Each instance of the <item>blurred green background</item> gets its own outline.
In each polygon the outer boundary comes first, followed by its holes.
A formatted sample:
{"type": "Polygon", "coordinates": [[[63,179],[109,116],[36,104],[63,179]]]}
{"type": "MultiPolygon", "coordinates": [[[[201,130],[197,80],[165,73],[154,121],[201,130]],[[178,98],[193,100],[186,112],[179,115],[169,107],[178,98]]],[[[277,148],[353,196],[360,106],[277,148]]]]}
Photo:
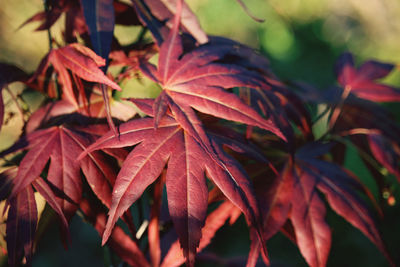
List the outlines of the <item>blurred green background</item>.
{"type": "MultiPolygon", "coordinates": [[[[322,89],[334,84],[333,66],[337,57],[344,51],[352,51],[358,63],[368,59],[375,59],[396,64],[400,64],[400,0],[244,0],[252,15],[265,20],[262,24],[255,21],[248,16],[235,0],[188,0],[187,2],[198,16],[201,24],[208,34],[228,37],[246,44],[266,55],[270,60],[272,69],[282,80],[303,81],[322,89]]],[[[28,18],[44,8],[41,0],[2,0],[0,8],[0,61],[14,64],[31,73],[48,50],[47,32],[34,32],[39,23],[30,24],[20,29],[17,28],[28,18]]],[[[64,251],[58,238],[57,227],[53,226],[38,245],[34,266],[102,266],[107,251],[100,247],[100,239],[95,231],[76,216],[72,223],[72,243],[68,252],[64,251]]],[[[334,213],[329,211],[328,219],[333,231],[333,241],[328,266],[388,266],[386,261],[369,240],[334,213]]],[[[225,258],[246,256],[249,247],[248,234],[243,218],[232,227],[227,227],[217,233],[214,241],[205,251],[221,254],[225,258]]],[[[306,266],[305,262],[294,245],[282,236],[278,235],[267,242],[273,266],[306,266]]],[[[399,205],[385,207],[385,216],[382,227],[389,249],[395,257],[400,245],[400,234],[397,228],[400,224],[399,205]]],[[[6,147],[16,139],[23,124],[19,116],[8,119],[0,134],[0,150],[6,147]]],[[[359,175],[364,182],[371,185],[371,178],[354,151],[349,150],[346,156],[347,166],[359,175]]],[[[137,33],[137,28],[117,26],[116,32],[121,40],[131,40],[137,33]]],[[[397,69],[384,82],[400,87],[400,74],[397,69]]],[[[60,40],[63,16],[52,31],[54,37],[60,40]]],[[[8,94],[3,92],[7,110],[17,112],[8,94]]],[[[33,111],[41,101],[37,99],[28,105],[33,111]]],[[[20,92],[23,88],[18,83],[12,86],[13,92],[20,92]]],[[[389,105],[395,113],[399,114],[397,105],[389,105]]],[[[395,188],[395,195],[399,198],[399,192],[395,188]]],[[[200,266],[211,266],[200,262],[200,266]]],[[[376,191],[372,184],[371,191],[376,191]]]]}

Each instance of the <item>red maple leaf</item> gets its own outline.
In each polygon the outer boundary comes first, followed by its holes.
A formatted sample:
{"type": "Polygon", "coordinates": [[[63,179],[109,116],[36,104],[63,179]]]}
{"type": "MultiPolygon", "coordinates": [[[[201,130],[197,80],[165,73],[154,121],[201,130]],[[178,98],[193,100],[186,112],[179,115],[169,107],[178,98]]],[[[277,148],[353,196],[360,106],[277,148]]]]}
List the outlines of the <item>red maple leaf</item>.
{"type": "MultiPolygon", "coordinates": [[[[153,118],[144,118],[130,121],[121,125],[119,129],[119,136],[115,136],[112,132],[107,133],[88,148],[87,153],[99,149],[124,147],[136,145],[124,162],[118,175],[113,191],[113,198],[106,229],[103,236],[103,243],[106,242],[117,220],[142,194],[145,189],[158,178],[167,163],[166,183],[169,211],[186,258],[189,264],[193,264],[195,253],[201,237],[201,232],[206,216],[208,193],[205,177],[205,173],[223,193],[229,199],[243,211],[252,226],[258,226],[258,210],[251,184],[246,175],[235,161],[223,151],[217,142],[211,140],[213,149],[220,160],[220,165],[216,164],[214,160],[200,143],[186,131],[180,125],[170,114],[162,118],[155,130],[153,118]]],[[[147,111],[151,111],[151,105],[147,105],[147,111]]],[[[145,105],[141,105],[142,109],[146,109],[145,105]]]]}
{"type": "MultiPolygon", "coordinates": [[[[100,83],[109,86],[114,89],[121,90],[121,88],[114,82],[107,77],[100,68],[106,64],[106,61],[88,48],[77,43],[75,43],[56,49],[52,49],[47,56],[43,59],[34,75],[30,79],[29,83],[36,87],[33,81],[38,80],[38,88],[44,88],[44,82],[41,78],[46,72],[51,63],[58,75],[58,80],[62,86],[62,98],[79,107],[77,93],[81,96],[86,96],[82,86],[78,86],[79,82],[73,84],[78,87],[79,92],[76,93],[68,70],[72,71],[72,79],[75,75],[87,81],[100,83]]],[[[55,96],[56,92],[50,92],[50,95],[55,96]]]]}
{"type": "Polygon", "coordinates": [[[11,266],[17,266],[24,253],[28,264],[32,261],[33,248],[33,242],[37,224],[37,217],[38,215],[36,203],[34,196],[34,192],[31,186],[28,186],[21,191],[18,195],[8,199],[10,208],[9,208],[7,221],[6,236],[8,255],[9,259],[8,261],[11,266]]]}
{"type": "Polygon", "coordinates": [[[400,90],[384,84],[376,82],[377,79],[383,78],[389,74],[394,67],[394,65],[371,60],[364,63],[358,68],[355,68],[353,60],[353,56],[349,53],[344,53],[337,61],[335,70],[339,84],[345,88],[345,92],[349,91],[361,98],[367,99],[371,101],[382,102],[400,101],[400,90]]]}
{"type": "MultiPolygon", "coordinates": [[[[307,263],[311,266],[325,266],[329,255],[331,240],[331,231],[328,224],[325,220],[326,208],[320,196],[319,190],[325,195],[327,201],[333,210],[366,235],[386,257],[390,260],[380,235],[375,217],[365,200],[361,199],[357,192],[361,192],[370,196],[369,191],[359,183],[357,179],[351,174],[337,165],[317,158],[327,153],[333,145],[314,142],[298,149],[292,162],[290,158],[279,174],[270,182],[265,181],[266,171],[259,173],[255,179],[256,191],[259,199],[261,214],[263,214],[264,240],[270,239],[278,230],[283,230],[289,219],[294,230],[291,237],[298,246],[307,263]]],[[[252,244],[252,250],[260,251],[259,239],[253,239],[252,244]]],[[[258,257],[258,253],[254,252],[254,257],[258,257]]]]}
{"type": "Polygon", "coordinates": [[[272,121],[264,119],[254,110],[245,104],[235,95],[224,90],[232,87],[249,86],[259,87],[265,84],[263,78],[255,72],[250,71],[238,65],[217,63],[225,55],[214,50],[213,46],[200,47],[188,53],[183,53],[182,41],[178,31],[180,12],[177,12],[173,28],[170,33],[168,39],[164,41],[160,48],[158,68],[148,62],[141,64],[143,73],[162,86],[163,91],[154,103],[155,126],[165,113],[169,106],[174,116],[189,133],[194,134],[187,123],[193,119],[193,112],[187,111],[190,107],[207,114],[226,119],[244,123],[271,131],[284,139],[281,133],[275,126],[272,121]]]}
{"type": "Polygon", "coordinates": [[[17,196],[16,195],[38,179],[45,168],[46,164],[50,160],[46,183],[37,182],[36,184],[48,191],[45,187],[48,184],[56,197],[55,200],[49,199],[44,196],[48,202],[52,201],[56,201],[67,218],[71,218],[77,208],[82,196],[82,184],[80,170],[83,172],[92,190],[105,205],[109,207],[111,200],[111,187],[114,183],[115,179],[115,172],[108,164],[103,155],[97,152],[93,153],[80,162],[76,160],[79,154],[83,152],[92,140],[89,135],[83,132],[70,129],[63,126],[54,126],[50,128],[35,131],[27,135],[25,139],[28,151],[22,160],[19,166],[17,175],[13,181],[14,185],[11,197],[17,196]]]}

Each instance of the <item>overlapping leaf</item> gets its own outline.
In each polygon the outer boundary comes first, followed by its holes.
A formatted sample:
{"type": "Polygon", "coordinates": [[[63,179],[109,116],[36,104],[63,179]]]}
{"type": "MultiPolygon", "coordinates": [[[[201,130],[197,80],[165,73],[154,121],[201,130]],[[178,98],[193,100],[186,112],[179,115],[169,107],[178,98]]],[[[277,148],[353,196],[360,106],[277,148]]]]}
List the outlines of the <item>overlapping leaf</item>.
{"type": "Polygon", "coordinates": [[[167,116],[162,118],[156,130],[152,118],[146,118],[138,120],[133,120],[121,125],[119,129],[120,134],[117,138],[110,132],[102,137],[88,148],[88,152],[99,149],[137,145],[126,159],[118,175],[113,191],[113,198],[106,229],[103,238],[103,243],[107,240],[117,220],[129,206],[139,198],[147,187],[157,179],[166,164],[168,164],[166,178],[169,211],[186,258],[191,265],[194,261],[194,256],[201,237],[201,230],[206,216],[208,192],[205,177],[205,173],[216,184],[225,195],[229,199],[243,211],[252,226],[257,226],[258,212],[257,207],[250,182],[234,160],[224,153],[216,142],[212,144],[221,162],[218,166],[207,151],[171,117],[167,116]]]}
{"type": "MultiPolygon", "coordinates": [[[[24,22],[19,28],[21,28],[29,23],[38,22],[42,23],[35,29],[38,31],[49,30],[59,19],[65,13],[65,30],[64,37],[67,43],[77,42],[76,35],[80,35],[85,41],[89,41],[88,30],[90,27],[90,23],[86,23],[84,16],[87,10],[94,13],[97,9],[90,6],[90,1],[70,0],[50,0],[46,2],[48,10],[42,11],[37,13],[24,22]],[[84,8],[80,7],[84,5],[84,8]]],[[[114,11],[116,19],[114,23],[125,25],[138,25],[140,24],[133,8],[133,7],[125,3],[118,1],[113,1],[113,7],[100,11],[100,13],[104,12],[113,15],[114,11]]],[[[105,37],[112,41],[112,35],[105,37]]],[[[94,1],[93,3],[95,8],[98,1],[94,1]]]]}
{"type": "MultiPolygon", "coordinates": [[[[63,98],[68,101],[76,105],[78,105],[71,77],[68,72],[69,69],[74,74],[83,79],[89,81],[104,84],[116,90],[121,90],[121,88],[114,82],[107,77],[99,68],[100,67],[105,65],[105,60],[97,55],[88,48],[78,44],[73,44],[57,49],[53,49],[42,61],[35,74],[31,79],[31,83],[43,73],[45,73],[50,63],[51,63],[58,74],[58,81],[62,84],[63,92],[63,98]]],[[[39,85],[40,88],[44,87],[39,85]]]]}
{"type": "MultiPolygon", "coordinates": [[[[313,183],[315,190],[317,188],[324,193],[328,202],[334,211],[343,217],[355,227],[365,234],[377,247],[387,257],[386,250],[378,230],[375,216],[368,206],[365,201],[358,197],[357,192],[361,192],[365,193],[366,189],[355,179],[337,165],[310,157],[303,153],[309,147],[306,147],[299,151],[297,158],[298,167],[303,175],[299,176],[299,180],[305,179],[313,183]]],[[[320,259],[327,259],[324,257],[315,257],[318,255],[324,256],[329,250],[324,246],[316,246],[314,254],[304,254],[310,265],[313,258],[320,259]]],[[[328,233],[326,229],[320,233],[328,240],[328,233]]],[[[319,266],[323,261],[317,261],[315,266],[319,266]]],[[[314,216],[319,216],[317,212],[314,216]]],[[[327,247],[330,243],[326,243],[327,247]]],[[[316,192],[313,193],[317,196],[316,192]]]]}
{"type": "MultiPolygon", "coordinates": [[[[257,175],[255,182],[256,192],[260,202],[260,206],[263,216],[265,241],[270,238],[279,230],[283,230],[289,218],[293,226],[293,237],[306,261],[311,266],[326,266],[331,244],[331,231],[325,219],[326,209],[319,192],[324,194],[329,204],[336,213],[342,216],[355,227],[365,234],[378,248],[383,254],[389,258],[379,232],[375,216],[365,201],[359,197],[359,193],[370,194],[353,176],[334,163],[317,159],[317,158],[329,152],[333,145],[316,142],[302,147],[296,152],[293,163],[289,160],[279,175],[270,181],[265,181],[266,177],[272,176],[264,171],[257,175]]],[[[252,240],[253,257],[261,249],[257,240],[252,240]]]]}
{"type": "Polygon", "coordinates": [[[0,173],[0,200],[5,200],[9,195],[11,193],[13,180],[15,177],[17,172],[17,168],[15,167],[10,167],[0,173]]]}
{"type": "Polygon", "coordinates": [[[183,128],[211,153],[212,151],[201,125],[192,109],[221,118],[235,121],[262,128],[272,132],[284,139],[283,135],[271,120],[263,118],[253,109],[245,104],[235,95],[226,91],[225,89],[240,86],[259,87],[265,84],[262,76],[236,64],[226,64],[218,63],[226,53],[226,46],[208,46],[183,54],[182,40],[178,32],[181,11],[177,11],[173,28],[170,33],[168,39],[161,44],[158,64],[158,68],[148,63],[143,63],[141,69],[148,77],[162,85],[163,91],[154,103],[153,109],[156,127],[161,118],[169,108],[175,118],[183,128]]]}
{"type": "MultiPolygon", "coordinates": [[[[48,193],[46,198],[52,207],[58,205],[67,218],[71,218],[77,208],[82,195],[82,184],[80,170],[84,173],[89,184],[93,191],[106,206],[109,206],[111,201],[111,188],[115,179],[115,172],[107,163],[105,158],[97,152],[91,153],[83,160],[79,162],[76,160],[80,153],[87,147],[91,140],[85,134],[60,126],[55,126],[50,128],[36,131],[29,134],[26,138],[29,150],[22,160],[19,166],[17,175],[14,181],[14,186],[12,196],[16,195],[38,179],[50,159],[50,163],[47,178],[47,183],[51,186],[46,188],[46,184],[38,181],[34,184],[37,189],[44,192],[49,192],[49,187],[56,198],[54,205],[48,200],[54,196],[48,193]]],[[[54,209],[58,212],[58,207],[54,209]]]]}
{"type": "MultiPolygon", "coordinates": [[[[206,247],[211,241],[217,231],[224,225],[226,221],[230,218],[230,224],[232,224],[237,217],[234,217],[238,209],[230,202],[225,200],[218,208],[208,215],[203,229],[202,230],[202,237],[199,246],[198,251],[200,251],[206,247]]],[[[183,255],[178,242],[174,242],[169,249],[167,254],[162,262],[161,267],[177,267],[184,263],[185,261],[184,255],[183,255]]]]}
{"type": "MultiPolygon", "coordinates": [[[[157,43],[160,44],[168,37],[168,28],[166,28],[164,24],[171,28],[173,27],[173,19],[177,12],[177,3],[181,0],[132,0],[132,3],[142,23],[147,26],[152,33],[157,43]]],[[[202,30],[197,18],[184,1],[182,9],[182,25],[184,30],[192,35],[199,43],[203,43],[207,42],[208,38],[204,31],[202,30]]]]}
{"type": "MultiPolygon", "coordinates": [[[[66,116],[69,116],[70,121],[79,122],[79,117],[74,121],[73,114],[79,114],[85,117],[81,119],[81,124],[85,124],[85,122],[91,118],[97,119],[106,117],[106,109],[101,92],[101,91],[94,87],[88,101],[80,99],[77,106],[65,100],[62,100],[50,103],[42,107],[33,113],[26,125],[25,129],[27,133],[29,133],[38,128],[47,124],[56,117],[60,117],[60,121],[66,121],[66,116]]],[[[122,121],[126,121],[134,116],[136,112],[134,108],[126,103],[114,100],[110,97],[110,107],[113,117],[122,121]]],[[[102,135],[102,132],[98,133],[102,135]]]]}
{"type": "Polygon", "coordinates": [[[86,23],[88,27],[92,45],[95,52],[102,57],[108,60],[108,55],[111,48],[111,42],[113,37],[115,22],[113,0],[81,0],[82,9],[84,14],[86,23]]]}
{"type": "Polygon", "coordinates": [[[388,171],[396,176],[399,181],[400,179],[400,172],[399,165],[400,153],[400,149],[398,144],[391,141],[381,134],[377,133],[373,133],[368,135],[368,140],[369,146],[376,160],[385,167],[388,171]]]}
{"type": "MultiPolygon", "coordinates": [[[[136,267],[149,267],[150,265],[147,260],[145,256],[138,245],[125,233],[123,229],[119,227],[115,227],[110,237],[109,246],[120,258],[131,266],[136,267]]],[[[82,211],[85,217],[94,227],[98,232],[100,236],[104,231],[106,224],[107,217],[105,212],[94,203],[87,200],[88,199],[83,199],[80,204],[80,208],[82,211]]]]}
{"type": "MultiPolygon", "coordinates": [[[[263,236],[266,241],[273,236],[283,227],[289,216],[292,206],[294,186],[293,167],[292,163],[288,162],[281,173],[268,173],[264,170],[254,178],[255,182],[256,194],[258,198],[263,224],[263,236]]],[[[261,249],[262,247],[259,239],[252,233],[251,244],[247,267],[255,266],[260,252],[262,253],[264,262],[268,265],[270,264],[268,258],[261,249]]],[[[253,169],[257,174],[260,170],[253,169]]]]}
{"type": "Polygon", "coordinates": [[[277,81],[269,79],[270,82],[269,87],[265,88],[250,89],[246,88],[241,89],[242,98],[246,100],[253,108],[267,117],[272,119],[279,127],[288,141],[288,146],[292,148],[295,137],[294,131],[290,122],[293,122],[303,134],[306,139],[312,136],[311,127],[311,119],[299,97],[294,93],[290,91],[277,81]]]}
{"type": "MultiPolygon", "coordinates": [[[[62,14],[66,12],[64,40],[67,44],[81,39],[92,46],[97,54],[82,45],[74,44],[50,51],[28,84],[44,92],[48,82],[50,99],[62,95],[63,100],[47,104],[33,114],[24,128],[25,137],[0,155],[26,150],[17,172],[11,197],[7,234],[11,265],[17,265],[24,254],[30,264],[33,236],[37,221],[32,187],[41,194],[58,215],[66,233],[69,220],[78,207],[108,243],[124,261],[133,266],[150,266],[139,245],[114,224],[159,176],[163,177],[155,186],[152,210],[148,231],[149,253],[153,266],[159,266],[161,261],[160,232],[169,229],[160,226],[164,222],[159,214],[164,181],[166,185],[169,212],[179,239],[170,248],[161,266],[177,266],[185,262],[193,266],[196,252],[204,248],[229,217],[234,221],[242,211],[250,225],[251,246],[247,266],[255,266],[265,241],[281,230],[297,244],[309,266],[326,266],[330,248],[331,232],[325,220],[326,208],[322,199],[323,194],[333,210],[359,229],[385,254],[385,250],[373,213],[359,193],[370,194],[350,173],[333,163],[320,159],[333,147],[316,142],[297,150],[298,145],[312,138],[310,115],[297,96],[274,78],[269,69],[268,61],[249,48],[229,39],[206,36],[195,17],[183,0],[132,0],[133,5],[109,0],[46,1],[48,9],[27,21],[43,21],[38,30],[49,29],[62,14]],[[69,125],[95,121],[105,116],[105,106],[108,122],[112,122],[106,85],[118,90],[119,86],[103,73],[112,41],[122,49],[113,53],[114,63],[123,65],[125,75],[140,68],[143,73],[163,88],[157,99],[131,100],[151,118],[134,119],[120,126],[119,131],[107,132],[88,148],[91,141],[105,132],[103,125],[98,124],[93,127],[69,125]],[[138,18],[151,31],[159,48],[158,67],[147,62],[156,50],[150,45],[142,50],[134,50],[139,43],[122,47],[113,36],[114,22],[127,25],[138,24],[138,18]],[[109,210],[108,222],[103,207],[82,199],[81,170],[95,194],[109,210]],[[228,199],[207,216],[207,206],[211,199],[217,199],[220,194],[228,199]],[[238,129],[248,125],[247,140],[232,128],[223,127],[220,119],[228,120],[238,129]],[[117,167],[112,169],[100,149],[116,158],[122,166],[115,180],[117,167]],[[244,164],[256,183],[255,191],[245,172],[231,154],[244,164]],[[289,142],[284,144],[262,130],[268,131],[289,142]],[[94,86],[80,79],[103,84],[94,86]],[[272,155],[272,162],[265,160],[265,154],[272,155]],[[292,129],[292,121],[302,133],[292,129]],[[248,145],[257,141],[259,148],[248,145]],[[208,189],[214,185],[210,198],[208,189]],[[251,132],[252,127],[263,129],[251,132]]],[[[371,102],[400,101],[400,90],[377,82],[393,69],[393,65],[370,61],[356,68],[349,53],[340,58],[336,69],[340,88],[336,88],[317,100],[332,106],[338,112],[328,134],[345,135],[365,134],[357,145],[391,173],[399,177],[400,129],[381,107],[371,102]]],[[[126,121],[135,113],[122,105],[114,105],[113,117],[126,121]]],[[[0,187],[0,198],[6,198],[10,180],[4,179],[4,187],[0,187]]],[[[0,87],[11,81],[7,75],[0,78],[0,87]]],[[[0,123],[4,112],[0,93],[0,123]]],[[[268,255],[263,249],[263,261],[269,265],[268,255]]]]}
{"type": "Polygon", "coordinates": [[[8,212],[6,236],[8,255],[8,263],[12,266],[19,266],[22,260],[22,256],[25,255],[28,266],[31,263],[33,250],[33,242],[37,224],[38,214],[34,192],[31,186],[27,186],[16,195],[13,197],[9,198],[9,203],[10,207],[8,212]]]}
{"type": "Polygon", "coordinates": [[[59,1],[49,1],[46,3],[48,6],[48,10],[37,13],[24,22],[24,23],[19,26],[19,28],[21,28],[30,23],[35,22],[39,22],[40,20],[41,24],[36,28],[36,31],[46,30],[53,26],[54,24],[59,18],[63,12],[67,12],[71,7],[75,5],[77,1],[68,1],[63,0],[59,1]]]}

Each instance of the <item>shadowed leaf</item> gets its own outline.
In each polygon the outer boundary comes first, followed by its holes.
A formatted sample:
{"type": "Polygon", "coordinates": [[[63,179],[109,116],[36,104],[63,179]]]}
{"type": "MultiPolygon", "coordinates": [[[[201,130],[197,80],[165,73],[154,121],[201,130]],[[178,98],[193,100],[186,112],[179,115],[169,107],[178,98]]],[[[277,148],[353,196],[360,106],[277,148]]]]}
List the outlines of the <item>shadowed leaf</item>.
{"type": "MultiPolygon", "coordinates": [[[[114,229],[110,237],[110,240],[108,244],[110,247],[120,258],[131,266],[136,267],[150,267],[150,265],[143,254],[139,247],[123,230],[123,229],[117,226],[114,229]]],[[[80,208],[84,214],[87,219],[92,223],[100,236],[104,231],[105,227],[107,218],[105,213],[100,210],[92,203],[85,199],[83,199],[80,204],[80,208]]]]}
{"type": "MultiPolygon", "coordinates": [[[[208,215],[204,226],[202,230],[202,237],[200,241],[198,252],[204,249],[211,241],[215,234],[226,222],[234,213],[236,208],[230,201],[225,201],[214,211],[208,215]]],[[[175,241],[171,246],[160,267],[177,267],[184,263],[185,259],[178,241],[175,241]]],[[[231,221],[230,224],[234,224],[231,221]]]]}
{"type": "Polygon", "coordinates": [[[111,42],[113,37],[115,17],[114,16],[114,9],[113,0],[80,0],[82,8],[86,23],[88,27],[92,45],[95,52],[102,57],[107,61],[111,46],[111,42]]]}
{"type": "Polygon", "coordinates": [[[6,236],[8,255],[8,262],[10,266],[20,266],[22,260],[23,252],[26,258],[27,264],[30,265],[32,260],[33,244],[37,223],[37,208],[33,190],[30,185],[22,190],[15,196],[9,199],[9,203],[10,207],[8,212],[6,236]]]}
{"type": "MultiPolygon", "coordinates": [[[[177,12],[177,3],[181,0],[132,0],[132,4],[133,4],[137,13],[143,24],[147,26],[153,35],[156,41],[159,45],[168,37],[168,29],[164,25],[165,21],[167,27],[172,28],[173,26],[173,19],[177,12]]],[[[186,3],[183,1],[182,12],[182,21],[181,23],[184,31],[189,33],[200,43],[207,43],[208,38],[204,31],[202,30],[197,18],[186,3]]]]}

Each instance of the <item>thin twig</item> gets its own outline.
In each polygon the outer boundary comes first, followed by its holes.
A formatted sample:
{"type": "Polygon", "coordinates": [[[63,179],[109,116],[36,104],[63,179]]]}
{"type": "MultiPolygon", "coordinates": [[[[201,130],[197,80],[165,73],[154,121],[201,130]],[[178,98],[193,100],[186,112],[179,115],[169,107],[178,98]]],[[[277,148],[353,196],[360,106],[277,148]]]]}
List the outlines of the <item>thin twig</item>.
{"type": "Polygon", "coordinates": [[[110,104],[108,95],[107,90],[107,86],[103,84],[101,84],[102,93],[105,107],[106,109],[106,115],[108,124],[110,128],[113,132],[116,137],[119,137],[119,132],[114,123],[112,118],[110,104]]]}
{"type": "Polygon", "coordinates": [[[345,101],[349,95],[351,91],[351,86],[346,86],[341,96],[340,102],[338,104],[334,109],[332,112],[331,117],[329,123],[329,129],[332,129],[334,126],[342,110],[343,105],[345,101]]]}
{"type": "Polygon", "coordinates": [[[8,86],[5,86],[6,91],[8,92],[12,99],[14,101],[21,116],[22,121],[25,122],[24,113],[25,113],[21,106],[20,105],[17,98],[16,97],[9,88],[8,86]]]}
{"type": "MultiPolygon", "coordinates": [[[[48,2],[48,0],[43,0],[44,7],[46,15],[46,19],[49,20],[49,14],[50,10],[48,2]]],[[[49,50],[52,50],[53,48],[52,39],[52,35],[50,30],[50,26],[47,30],[49,43],[49,50]]]]}

